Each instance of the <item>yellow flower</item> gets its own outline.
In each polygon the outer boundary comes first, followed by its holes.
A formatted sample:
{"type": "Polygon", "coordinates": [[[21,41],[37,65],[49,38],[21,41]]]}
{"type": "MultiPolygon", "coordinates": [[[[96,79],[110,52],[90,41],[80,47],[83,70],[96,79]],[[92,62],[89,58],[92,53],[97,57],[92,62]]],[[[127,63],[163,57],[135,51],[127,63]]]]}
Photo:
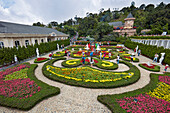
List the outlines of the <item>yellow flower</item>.
{"type": "Polygon", "coordinates": [[[76,61],[79,61],[81,59],[75,59],[71,60],[67,60],[66,63],[66,64],[70,65],[73,65],[77,63],[76,61]],[[73,63],[70,63],[71,62],[73,63]]]}
{"type": "Polygon", "coordinates": [[[102,62],[107,64],[102,64],[103,67],[108,67],[113,66],[113,63],[107,61],[103,61],[102,62]]]}

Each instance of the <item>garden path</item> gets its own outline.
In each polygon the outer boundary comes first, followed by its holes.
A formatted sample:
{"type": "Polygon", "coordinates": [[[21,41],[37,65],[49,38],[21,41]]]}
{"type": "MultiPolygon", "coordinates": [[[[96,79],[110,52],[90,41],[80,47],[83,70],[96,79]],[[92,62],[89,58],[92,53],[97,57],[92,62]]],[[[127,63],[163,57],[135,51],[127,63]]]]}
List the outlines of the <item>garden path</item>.
{"type": "MultiPolygon", "coordinates": [[[[14,109],[4,107],[0,107],[0,113],[27,113],[75,113],[111,113],[111,111],[106,107],[104,105],[97,101],[97,97],[98,95],[111,94],[118,94],[135,90],[141,88],[145,86],[149,83],[150,79],[149,74],[153,72],[151,72],[144,69],[138,66],[138,63],[133,63],[134,65],[138,67],[138,68],[141,72],[141,76],[139,80],[135,83],[131,85],[123,87],[110,89],[91,89],[87,88],[77,87],[66,85],[65,84],[53,81],[45,77],[42,73],[42,68],[44,64],[45,63],[40,63],[35,71],[35,74],[38,79],[50,85],[60,88],[61,92],[60,94],[44,100],[28,111],[22,111],[14,109]]],[[[153,61],[143,56],[138,57],[137,55],[137,58],[139,58],[141,62],[151,62],[153,61]]],[[[164,66],[160,65],[161,67],[161,72],[156,72],[162,74],[164,66]]],[[[61,63],[57,62],[59,63],[55,64],[57,66],[61,66],[61,63]]],[[[28,61],[33,64],[34,60],[33,60],[28,61]]],[[[129,53],[132,53],[131,49],[129,53]]],[[[43,56],[46,57],[48,57],[48,55],[43,56]]]]}

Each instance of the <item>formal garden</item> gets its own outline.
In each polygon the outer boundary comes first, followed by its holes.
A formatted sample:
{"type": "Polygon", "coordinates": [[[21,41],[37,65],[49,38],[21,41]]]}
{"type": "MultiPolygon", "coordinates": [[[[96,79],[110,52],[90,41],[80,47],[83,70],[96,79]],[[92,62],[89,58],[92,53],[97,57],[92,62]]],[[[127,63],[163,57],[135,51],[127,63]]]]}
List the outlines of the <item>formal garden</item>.
{"type": "MultiPolygon", "coordinates": [[[[27,111],[35,107],[35,105],[48,98],[59,94],[62,95],[62,92],[60,92],[60,88],[49,85],[38,79],[35,71],[39,65],[43,65],[40,71],[42,71],[42,76],[46,78],[55,82],[71,86],[76,87],[91,89],[103,89],[101,90],[109,89],[111,90],[115,88],[125,88],[131,85],[138,83],[141,77],[141,70],[138,68],[140,67],[150,73],[150,79],[149,84],[146,84],[146,86],[133,91],[126,92],[121,94],[105,95],[98,95],[97,100],[109,108],[113,112],[133,112],[163,112],[167,113],[170,112],[170,85],[170,73],[168,72],[164,74],[156,74],[156,72],[160,73],[160,66],[154,63],[149,64],[146,62],[140,62],[140,58],[137,54],[133,54],[129,48],[133,49],[137,46],[136,43],[127,41],[125,44],[128,48],[121,46],[117,46],[116,42],[110,42],[109,46],[106,41],[101,46],[99,42],[88,44],[91,42],[81,42],[80,46],[80,41],[75,43],[78,45],[72,45],[66,46],[70,43],[65,42],[66,47],[60,51],[56,51],[57,47],[53,47],[57,42],[48,44],[45,44],[50,46],[48,50],[40,49],[42,47],[46,45],[35,45],[34,49],[39,48],[41,56],[34,58],[37,54],[36,51],[31,53],[33,57],[32,64],[29,61],[25,63],[17,64],[9,68],[0,71],[0,105],[3,106],[27,111]],[[48,54],[43,56],[43,53],[49,52],[53,50],[52,60],[49,59],[48,54]],[[117,64],[117,58],[118,54],[120,56],[120,60],[117,64]],[[128,68],[126,69],[122,68],[121,66],[128,68]],[[91,58],[93,61],[92,63],[91,58]]],[[[21,48],[12,53],[11,51],[10,55],[15,54],[19,55],[20,49],[27,49],[25,48],[21,48]]],[[[150,53],[146,52],[148,49],[142,51],[142,54],[149,57],[150,53]]],[[[164,63],[169,63],[168,57],[165,57],[164,63]]],[[[20,56],[18,60],[28,58],[24,56],[20,56]]],[[[12,63],[12,59],[8,58],[8,62],[12,63]]],[[[32,49],[27,48],[29,53],[32,49]]],[[[142,49],[142,44],[138,46],[142,49]]],[[[165,50],[166,53],[170,50],[165,50]]]]}

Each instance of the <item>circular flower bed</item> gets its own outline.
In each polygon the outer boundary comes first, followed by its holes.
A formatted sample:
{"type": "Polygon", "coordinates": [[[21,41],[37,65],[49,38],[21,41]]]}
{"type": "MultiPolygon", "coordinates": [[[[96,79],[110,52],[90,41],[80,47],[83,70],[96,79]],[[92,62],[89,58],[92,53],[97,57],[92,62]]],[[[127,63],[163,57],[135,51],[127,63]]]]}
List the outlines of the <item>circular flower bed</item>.
{"type": "Polygon", "coordinates": [[[148,64],[144,63],[143,64],[139,64],[139,66],[147,70],[155,72],[159,72],[160,70],[160,66],[152,64],[150,64],[150,67],[148,64]]]}
{"type": "Polygon", "coordinates": [[[42,58],[36,58],[34,61],[34,63],[41,63],[46,61],[50,59],[49,58],[45,58],[41,57],[42,58]]]}

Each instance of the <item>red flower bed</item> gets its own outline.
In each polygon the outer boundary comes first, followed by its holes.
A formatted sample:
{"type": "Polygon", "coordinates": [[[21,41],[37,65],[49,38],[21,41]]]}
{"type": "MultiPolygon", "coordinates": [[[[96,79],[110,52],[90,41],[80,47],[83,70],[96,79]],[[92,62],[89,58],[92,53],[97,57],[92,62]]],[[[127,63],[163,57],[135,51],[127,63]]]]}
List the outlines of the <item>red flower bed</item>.
{"type": "Polygon", "coordinates": [[[48,59],[46,58],[37,58],[37,61],[42,61],[48,59]]]}
{"type": "MultiPolygon", "coordinates": [[[[88,59],[85,60],[86,62],[90,62],[90,60],[88,59]]],[[[94,62],[97,63],[98,63],[98,61],[94,59],[94,62]]],[[[82,63],[82,60],[81,61],[82,63]]]]}
{"type": "Polygon", "coordinates": [[[116,46],[116,48],[121,49],[124,47],[118,46],[116,46]]]}
{"type": "Polygon", "coordinates": [[[117,101],[121,107],[127,111],[127,112],[136,113],[168,113],[168,112],[170,109],[170,103],[164,100],[155,98],[156,97],[152,97],[146,94],[139,94],[139,95],[132,97],[125,97],[122,99],[117,99],[117,101]],[[134,100],[135,98],[136,102],[134,100]]]}
{"type": "Polygon", "coordinates": [[[0,95],[2,95],[8,97],[16,97],[22,99],[22,98],[26,98],[30,97],[37,92],[40,91],[40,87],[39,86],[38,87],[36,83],[28,78],[24,79],[18,79],[5,81],[1,81],[0,84],[0,95]]]}
{"type": "Polygon", "coordinates": [[[155,68],[155,65],[151,64],[150,65],[152,66],[148,66],[146,63],[141,65],[143,65],[143,66],[153,69],[155,68]]]}
{"type": "Polygon", "coordinates": [[[170,85],[170,76],[159,76],[159,81],[163,82],[170,85]]]}
{"type": "Polygon", "coordinates": [[[124,56],[124,58],[126,58],[130,59],[132,58],[128,56],[124,56]]]}

